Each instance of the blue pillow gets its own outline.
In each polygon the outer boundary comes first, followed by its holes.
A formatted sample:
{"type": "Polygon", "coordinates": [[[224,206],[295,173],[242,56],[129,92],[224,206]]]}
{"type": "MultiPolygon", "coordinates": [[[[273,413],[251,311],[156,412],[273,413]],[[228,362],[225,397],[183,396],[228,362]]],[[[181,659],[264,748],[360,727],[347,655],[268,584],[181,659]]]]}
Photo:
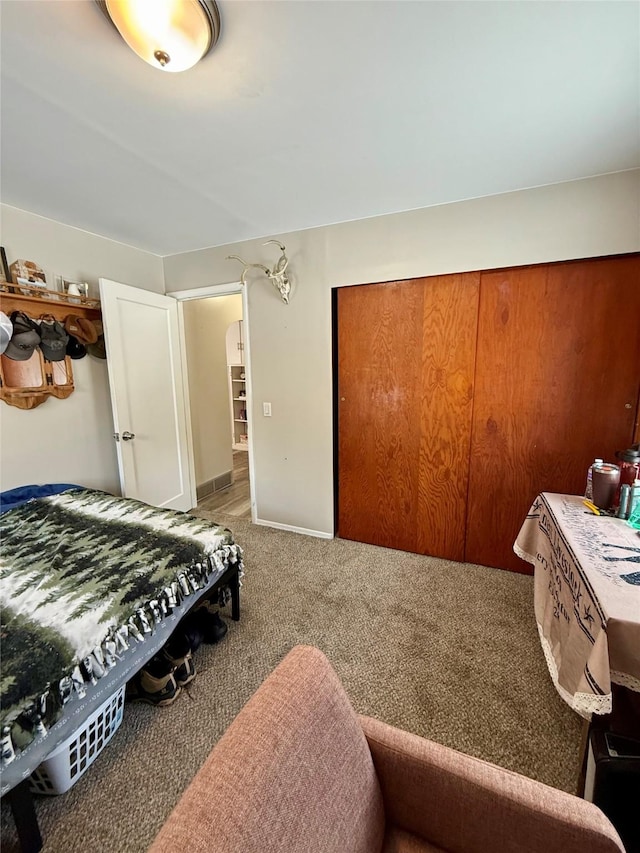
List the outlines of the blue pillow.
{"type": "Polygon", "coordinates": [[[31,485],[17,487],[8,491],[0,492],[0,514],[19,506],[31,499],[45,497],[63,492],[69,489],[82,488],[86,487],[71,484],[66,484],[53,484],[31,485]]]}

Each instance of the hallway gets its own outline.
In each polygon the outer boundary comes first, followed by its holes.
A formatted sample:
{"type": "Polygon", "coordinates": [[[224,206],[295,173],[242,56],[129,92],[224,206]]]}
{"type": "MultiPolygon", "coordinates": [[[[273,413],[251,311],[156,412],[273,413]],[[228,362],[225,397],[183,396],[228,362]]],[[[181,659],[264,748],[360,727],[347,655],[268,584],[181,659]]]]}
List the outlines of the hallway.
{"type": "Polygon", "coordinates": [[[198,509],[204,509],[210,511],[218,511],[234,516],[247,519],[251,517],[248,460],[248,452],[242,450],[233,452],[233,467],[234,481],[232,485],[226,488],[208,495],[198,502],[198,509]]]}

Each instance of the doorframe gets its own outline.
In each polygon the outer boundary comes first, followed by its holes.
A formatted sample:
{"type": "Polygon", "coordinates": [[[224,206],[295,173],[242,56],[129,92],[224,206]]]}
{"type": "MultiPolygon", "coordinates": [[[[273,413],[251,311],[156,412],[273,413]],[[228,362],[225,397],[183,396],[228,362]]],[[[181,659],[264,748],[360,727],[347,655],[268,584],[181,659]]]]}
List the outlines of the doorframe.
{"type": "MultiPolygon", "coordinates": [[[[255,477],[253,439],[254,433],[252,411],[253,398],[250,344],[250,333],[248,291],[241,281],[235,281],[224,284],[210,285],[187,290],[168,292],[164,295],[174,298],[177,302],[180,342],[183,355],[183,380],[189,414],[190,404],[188,375],[188,362],[186,356],[186,342],[183,307],[183,302],[228,295],[241,294],[242,300],[244,356],[247,391],[251,405],[247,408],[248,446],[247,450],[248,456],[251,522],[256,524],[255,477]]],[[[190,419],[189,440],[193,444],[192,424],[190,419]]],[[[194,470],[194,488],[197,487],[194,470]]]]}

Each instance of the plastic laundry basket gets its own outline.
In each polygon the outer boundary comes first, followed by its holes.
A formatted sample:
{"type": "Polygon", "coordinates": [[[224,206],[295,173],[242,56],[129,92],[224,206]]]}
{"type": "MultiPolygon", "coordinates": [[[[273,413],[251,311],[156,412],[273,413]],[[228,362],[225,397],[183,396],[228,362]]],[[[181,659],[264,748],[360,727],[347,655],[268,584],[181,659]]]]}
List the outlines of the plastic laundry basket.
{"type": "Polygon", "coordinates": [[[34,793],[52,795],[64,793],[74,785],[110,741],[122,722],[124,705],[125,685],[111,696],[84,722],[83,727],[75,732],[54,750],[30,776],[30,788],[34,793]]]}

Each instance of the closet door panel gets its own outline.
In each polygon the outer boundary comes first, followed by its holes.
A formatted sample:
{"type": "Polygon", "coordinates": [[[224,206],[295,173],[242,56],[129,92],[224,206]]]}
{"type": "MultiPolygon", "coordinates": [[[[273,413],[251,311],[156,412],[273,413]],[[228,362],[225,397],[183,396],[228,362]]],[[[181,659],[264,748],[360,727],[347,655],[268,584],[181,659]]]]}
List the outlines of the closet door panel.
{"type": "Polygon", "coordinates": [[[632,442],[640,382],[640,261],[636,255],[482,273],[481,279],[466,548],[466,561],[529,573],[532,568],[514,555],[512,545],[533,500],[540,491],[579,494],[584,490],[587,466],[598,455],[611,460],[616,449],[626,447],[632,442]]]}
{"type": "Polygon", "coordinates": [[[420,401],[420,368],[421,364],[423,288],[417,282],[398,282],[341,288],[338,292],[338,458],[339,474],[338,535],[343,538],[410,551],[416,551],[420,401]]]}
{"type": "Polygon", "coordinates": [[[479,278],[478,272],[375,285],[343,288],[338,291],[338,535],[344,538],[454,559],[463,559],[479,278]]]}
{"type": "Polygon", "coordinates": [[[477,319],[480,273],[473,273],[424,278],[421,389],[419,480],[417,523],[417,552],[460,561],[464,560],[465,534],[477,319]]]}

